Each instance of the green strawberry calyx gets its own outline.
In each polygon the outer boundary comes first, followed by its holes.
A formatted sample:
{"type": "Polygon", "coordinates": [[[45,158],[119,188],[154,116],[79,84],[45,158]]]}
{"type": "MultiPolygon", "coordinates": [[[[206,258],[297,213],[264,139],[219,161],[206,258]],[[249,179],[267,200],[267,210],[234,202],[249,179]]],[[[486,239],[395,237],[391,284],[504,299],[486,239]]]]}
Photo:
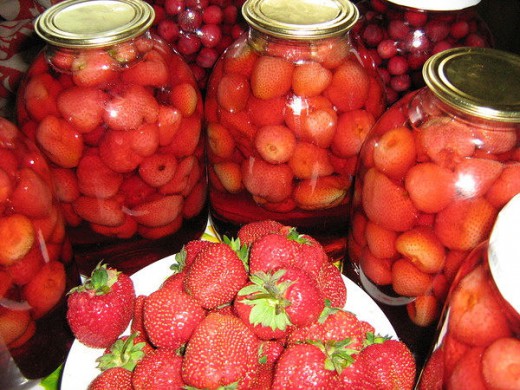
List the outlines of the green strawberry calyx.
{"type": "Polygon", "coordinates": [[[247,285],[240,290],[238,295],[247,297],[240,302],[252,306],[249,317],[250,324],[269,327],[273,330],[279,329],[283,331],[292,324],[288,315],[285,309],[292,303],[284,298],[286,291],[294,282],[292,281],[280,281],[281,277],[285,274],[286,270],[280,269],[271,274],[260,271],[251,275],[249,280],[253,283],[247,285]]]}
{"type": "Polygon", "coordinates": [[[352,341],[349,337],[343,340],[331,340],[326,342],[314,340],[307,340],[306,342],[319,348],[326,356],[325,363],[325,368],[331,371],[335,371],[339,374],[347,367],[354,363],[355,359],[355,355],[359,353],[359,351],[349,347],[352,343],[352,341]]]}
{"type": "Polygon", "coordinates": [[[108,266],[100,262],[92,272],[90,278],[87,278],[82,285],[77,286],[71,289],[68,294],[84,292],[88,292],[94,295],[104,295],[108,294],[111,290],[111,288],[118,280],[120,272],[115,269],[106,267],[108,266]]]}
{"type": "Polygon", "coordinates": [[[247,272],[249,272],[249,251],[250,247],[247,245],[241,243],[239,238],[230,238],[227,236],[223,236],[223,242],[229,246],[236,254],[243,264],[247,272]]]}
{"type": "Polygon", "coordinates": [[[135,342],[136,337],[140,334],[136,332],[125,338],[120,338],[111,346],[109,351],[98,358],[96,360],[99,369],[103,371],[110,368],[119,367],[132,371],[140,360],[144,357],[143,347],[145,346],[145,342],[135,342]]]}

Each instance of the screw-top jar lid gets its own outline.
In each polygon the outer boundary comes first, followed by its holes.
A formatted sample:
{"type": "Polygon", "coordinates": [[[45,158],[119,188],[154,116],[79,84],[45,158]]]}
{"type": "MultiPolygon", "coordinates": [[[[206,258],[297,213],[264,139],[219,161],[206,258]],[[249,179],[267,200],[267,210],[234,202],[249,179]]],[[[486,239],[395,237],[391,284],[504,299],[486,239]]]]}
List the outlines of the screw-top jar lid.
{"type": "Polygon", "coordinates": [[[462,47],[447,50],[434,55],[427,60],[423,68],[423,76],[426,84],[433,93],[442,101],[458,110],[471,115],[490,120],[506,122],[520,122],[520,56],[511,53],[489,48],[476,48],[462,47]]]}
{"type": "Polygon", "coordinates": [[[505,300],[508,301],[515,310],[520,314],[520,295],[518,292],[518,275],[520,275],[520,263],[517,258],[520,252],[520,242],[518,238],[518,233],[520,226],[520,193],[509,201],[500,212],[495,223],[489,240],[488,253],[488,261],[491,274],[499,291],[505,300]]]}
{"type": "Polygon", "coordinates": [[[51,7],[39,16],[35,23],[35,30],[37,34],[50,44],[63,47],[74,48],[91,48],[115,44],[132,38],[144,33],[151,25],[155,16],[153,8],[148,4],[140,0],[66,0],[51,7]]]}
{"type": "Polygon", "coordinates": [[[352,28],[359,18],[359,12],[356,6],[348,0],[247,0],[244,4],[242,10],[243,16],[250,26],[266,34],[287,39],[321,39],[340,35],[352,28]]]}
{"type": "Polygon", "coordinates": [[[451,11],[460,10],[471,7],[475,6],[480,3],[480,0],[414,0],[387,0],[388,2],[403,6],[414,8],[419,10],[432,11],[451,11]]]}

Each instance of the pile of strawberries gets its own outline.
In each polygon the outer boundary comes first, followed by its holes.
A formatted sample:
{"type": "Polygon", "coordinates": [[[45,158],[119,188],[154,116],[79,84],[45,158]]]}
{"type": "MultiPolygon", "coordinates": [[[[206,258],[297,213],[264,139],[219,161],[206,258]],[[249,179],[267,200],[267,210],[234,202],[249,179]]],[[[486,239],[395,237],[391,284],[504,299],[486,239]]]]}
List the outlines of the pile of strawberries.
{"type": "Polygon", "coordinates": [[[244,225],[233,239],[226,238],[218,243],[199,240],[189,241],[176,257],[176,263],[171,267],[174,271],[157,290],[148,295],[136,295],[131,278],[105,265],[98,266],[89,280],[69,293],[67,317],[72,330],[79,341],[87,346],[107,349],[98,360],[101,373],[89,384],[89,389],[105,389],[198,388],[280,389],[303,388],[340,389],[345,388],[411,389],[414,385],[416,370],[414,357],[404,343],[377,335],[373,326],[345,309],[347,290],[339,270],[330,262],[321,245],[311,236],[298,233],[295,228],[268,220],[244,225]],[[119,336],[130,324],[130,336],[119,336]]]}

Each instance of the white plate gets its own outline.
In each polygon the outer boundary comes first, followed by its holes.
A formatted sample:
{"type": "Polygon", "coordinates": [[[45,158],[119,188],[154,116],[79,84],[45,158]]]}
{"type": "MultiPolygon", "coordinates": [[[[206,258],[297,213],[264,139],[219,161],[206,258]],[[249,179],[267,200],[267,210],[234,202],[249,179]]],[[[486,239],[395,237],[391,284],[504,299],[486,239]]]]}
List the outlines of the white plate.
{"type": "MultiPolygon", "coordinates": [[[[96,367],[97,363],[94,361],[103,354],[103,349],[95,349],[87,347],[75,340],[70,351],[64,368],[61,386],[61,390],[76,390],[87,389],[88,385],[100,372],[96,367]]],[[[347,287],[347,302],[345,309],[355,313],[358,318],[372,324],[378,334],[389,336],[398,339],[395,331],[384,314],[373,300],[359,287],[349,279],[343,276],[344,281],[347,287]]],[[[160,285],[172,272],[169,268],[175,261],[175,256],[169,256],[142,269],[131,276],[137,295],[148,295],[157,289],[160,285]]]]}

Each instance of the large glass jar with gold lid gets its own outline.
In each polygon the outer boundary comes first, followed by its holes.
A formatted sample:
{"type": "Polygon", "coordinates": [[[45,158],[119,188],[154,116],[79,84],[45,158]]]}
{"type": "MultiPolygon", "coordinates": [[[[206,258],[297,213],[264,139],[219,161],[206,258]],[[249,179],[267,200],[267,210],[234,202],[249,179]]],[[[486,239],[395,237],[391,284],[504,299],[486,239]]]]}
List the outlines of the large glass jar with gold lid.
{"type": "Polygon", "coordinates": [[[215,66],[207,87],[206,104],[208,168],[211,218],[219,233],[231,235],[243,224],[257,220],[272,219],[298,228],[301,233],[309,233],[318,239],[333,258],[343,258],[353,173],[361,144],[367,132],[385,108],[382,87],[375,68],[367,58],[360,55],[349,36],[350,28],[356,23],[359,14],[357,8],[348,0],[328,0],[320,2],[304,0],[248,0],[243,7],[243,15],[250,29],[226,50],[215,66]]]}
{"type": "Polygon", "coordinates": [[[372,129],[362,149],[355,181],[356,185],[352,213],[352,227],[349,234],[348,248],[354,276],[390,317],[396,330],[404,338],[426,349],[429,345],[423,334],[433,329],[450,285],[460,263],[470,251],[487,238],[499,211],[520,189],[520,56],[488,48],[456,48],[439,53],[427,60],[423,73],[427,86],[406,96],[388,109],[372,129]]]}
{"type": "Polygon", "coordinates": [[[201,94],[192,73],[183,59],[164,42],[148,31],[155,17],[153,8],[141,0],[66,0],[48,9],[35,22],[35,31],[47,44],[31,66],[18,92],[17,115],[21,129],[36,143],[50,162],[57,193],[67,222],[78,265],[82,273],[87,274],[101,259],[124,271],[133,272],[153,261],[176,252],[186,241],[199,237],[206,227],[206,177],[204,171],[201,129],[203,114],[201,94]]]}

